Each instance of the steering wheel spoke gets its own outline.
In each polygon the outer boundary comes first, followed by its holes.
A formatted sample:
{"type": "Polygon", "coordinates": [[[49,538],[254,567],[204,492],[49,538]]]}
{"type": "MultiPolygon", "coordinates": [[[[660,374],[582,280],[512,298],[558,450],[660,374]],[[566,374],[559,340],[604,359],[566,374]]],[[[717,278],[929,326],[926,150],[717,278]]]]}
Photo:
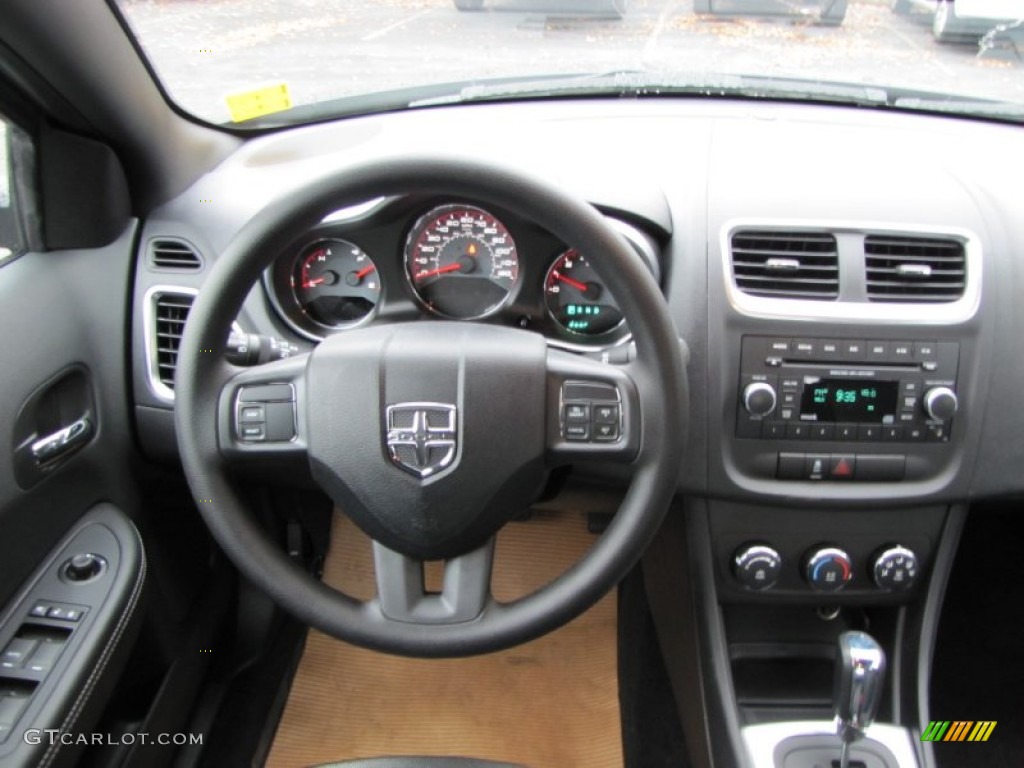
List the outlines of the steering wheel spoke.
{"type": "Polygon", "coordinates": [[[308,443],[304,404],[307,392],[305,375],[308,355],[302,355],[251,368],[244,369],[228,378],[221,388],[218,406],[218,438],[220,453],[231,461],[261,460],[291,458],[306,461],[308,443]]]}
{"type": "Polygon", "coordinates": [[[436,593],[426,591],[424,576],[424,561],[394,551],[375,541],[373,547],[378,596],[377,601],[381,614],[387,619],[399,622],[431,625],[456,624],[474,620],[482,615],[491,601],[491,576],[493,564],[495,541],[493,536],[483,545],[467,553],[445,561],[442,590],[436,593]]]}
{"type": "Polygon", "coordinates": [[[547,452],[550,465],[566,464],[575,461],[598,461],[631,462],[637,457],[642,435],[642,421],[638,395],[629,367],[611,365],[550,348],[547,357],[548,384],[547,403],[548,413],[547,452]]]}

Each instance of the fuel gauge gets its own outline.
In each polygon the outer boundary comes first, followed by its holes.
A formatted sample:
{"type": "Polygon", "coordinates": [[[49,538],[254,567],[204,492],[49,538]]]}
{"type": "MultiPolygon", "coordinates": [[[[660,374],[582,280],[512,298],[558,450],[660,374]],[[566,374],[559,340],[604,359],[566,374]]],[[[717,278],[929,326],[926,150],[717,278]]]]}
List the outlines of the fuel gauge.
{"type": "Polygon", "coordinates": [[[375,264],[365,252],[353,243],[339,239],[327,239],[318,241],[304,248],[294,262],[291,279],[291,286],[299,308],[310,320],[323,327],[334,329],[355,325],[373,313],[380,297],[381,285],[375,264]]]}
{"type": "Polygon", "coordinates": [[[614,330],[622,324],[623,316],[613,296],[586,260],[577,250],[571,249],[561,254],[547,272],[544,285],[545,304],[550,315],[557,324],[570,333],[588,336],[598,336],[614,330]]]}

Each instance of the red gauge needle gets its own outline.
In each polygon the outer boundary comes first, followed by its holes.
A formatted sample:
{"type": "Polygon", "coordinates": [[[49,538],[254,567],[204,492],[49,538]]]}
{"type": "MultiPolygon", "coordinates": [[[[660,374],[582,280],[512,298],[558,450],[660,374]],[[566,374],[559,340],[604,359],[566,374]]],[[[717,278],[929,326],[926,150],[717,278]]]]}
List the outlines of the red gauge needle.
{"type": "Polygon", "coordinates": [[[370,265],[358,271],[355,275],[358,280],[360,280],[365,277],[369,274],[375,271],[375,265],[370,265]]]}
{"type": "Polygon", "coordinates": [[[582,292],[586,292],[589,287],[588,285],[568,277],[555,270],[554,275],[557,280],[564,282],[582,292]]]}
{"type": "Polygon", "coordinates": [[[309,288],[318,286],[325,282],[325,277],[320,277],[320,278],[308,280],[306,282],[303,286],[305,288],[309,288]]]}
{"type": "Polygon", "coordinates": [[[429,277],[455,271],[461,269],[461,264],[457,263],[453,263],[442,267],[417,273],[415,277],[416,280],[420,280],[429,277]]]}

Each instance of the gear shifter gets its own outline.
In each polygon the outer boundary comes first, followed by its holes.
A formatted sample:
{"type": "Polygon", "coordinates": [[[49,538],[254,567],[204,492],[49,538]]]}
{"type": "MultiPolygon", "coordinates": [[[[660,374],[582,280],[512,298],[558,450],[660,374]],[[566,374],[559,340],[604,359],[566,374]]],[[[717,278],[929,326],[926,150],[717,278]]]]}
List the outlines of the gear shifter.
{"type": "Polygon", "coordinates": [[[885,654],[878,642],[865,632],[849,631],[840,635],[833,695],[838,734],[842,742],[839,768],[848,768],[850,745],[864,736],[865,732],[874,720],[880,700],[884,681],[885,654]]]}

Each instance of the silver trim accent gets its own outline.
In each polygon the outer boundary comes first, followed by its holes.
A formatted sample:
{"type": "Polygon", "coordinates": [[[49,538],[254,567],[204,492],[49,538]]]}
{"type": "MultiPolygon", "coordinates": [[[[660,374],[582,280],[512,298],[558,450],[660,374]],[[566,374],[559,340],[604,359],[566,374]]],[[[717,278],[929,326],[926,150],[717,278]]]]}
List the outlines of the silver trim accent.
{"type": "MultiPolygon", "coordinates": [[[[836,724],[832,721],[790,721],[746,726],[741,730],[751,763],[751,768],[776,768],[774,753],[778,745],[788,738],[796,736],[830,736],[836,740],[836,759],[839,755],[840,745],[836,730],[836,724]]],[[[895,725],[875,723],[866,730],[866,738],[885,746],[897,759],[897,768],[917,768],[918,764],[910,735],[907,729],[895,725]]],[[[857,746],[855,742],[851,751],[856,756],[857,746]]]]}
{"type": "Polygon", "coordinates": [[[385,415],[385,442],[390,459],[399,468],[421,479],[425,479],[450,466],[453,462],[457,448],[457,407],[452,404],[432,402],[404,402],[387,405],[385,415]],[[413,413],[413,427],[395,427],[394,416],[400,413],[413,413]],[[399,447],[414,447],[416,455],[416,465],[408,464],[399,454],[399,447]],[[428,415],[428,411],[441,411],[447,414],[447,422],[440,424],[431,424],[428,415]],[[448,449],[439,461],[431,463],[429,457],[431,448],[448,449]]]}
{"type": "Polygon", "coordinates": [[[871,325],[905,324],[934,325],[952,325],[965,322],[974,317],[980,307],[982,283],[982,244],[978,234],[963,228],[878,222],[790,219],[755,219],[730,219],[721,228],[719,243],[727,299],[734,310],[749,317],[821,321],[849,320],[871,325]],[[931,236],[956,238],[964,245],[966,277],[963,297],[955,301],[942,303],[924,303],[871,302],[867,300],[864,261],[858,262],[859,277],[851,280],[849,240],[875,234],[905,236],[931,236]],[[795,299],[760,297],[744,293],[736,286],[731,257],[732,234],[741,229],[752,229],[834,234],[836,238],[840,271],[839,298],[835,300],[795,299]]]}

